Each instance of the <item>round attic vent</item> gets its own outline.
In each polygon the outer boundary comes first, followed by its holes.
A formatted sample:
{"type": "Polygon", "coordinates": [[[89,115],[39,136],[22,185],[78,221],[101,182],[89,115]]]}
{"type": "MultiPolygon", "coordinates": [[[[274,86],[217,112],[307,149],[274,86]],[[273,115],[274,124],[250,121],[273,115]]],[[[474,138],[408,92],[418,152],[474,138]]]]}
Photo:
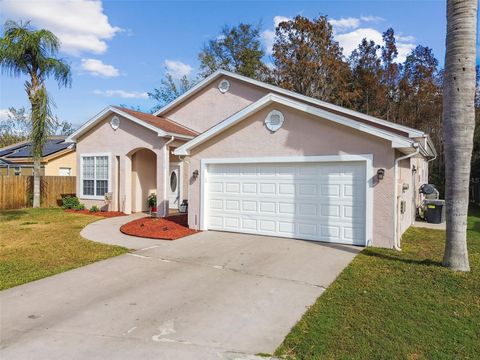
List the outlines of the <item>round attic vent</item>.
{"type": "Polygon", "coordinates": [[[117,130],[119,127],[120,123],[120,119],[116,116],[115,116],[110,120],[110,124],[112,128],[112,129],[117,130]]]}
{"type": "Polygon", "coordinates": [[[274,132],[281,128],[283,124],[284,120],[284,116],[280,111],[276,110],[272,110],[267,116],[265,119],[265,125],[269,131],[274,132]]]}
{"type": "Polygon", "coordinates": [[[224,79],[219,83],[218,88],[221,93],[226,93],[229,89],[230,85],[229,81],[224,79]]]}

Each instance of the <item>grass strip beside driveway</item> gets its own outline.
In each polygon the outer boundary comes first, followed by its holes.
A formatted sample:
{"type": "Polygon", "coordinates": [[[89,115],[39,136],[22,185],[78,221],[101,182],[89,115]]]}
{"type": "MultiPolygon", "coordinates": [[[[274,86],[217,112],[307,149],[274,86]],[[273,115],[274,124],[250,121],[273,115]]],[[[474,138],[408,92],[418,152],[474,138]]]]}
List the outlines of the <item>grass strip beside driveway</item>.
{"type": "Polygon", "coordinates": [[[276,355],[292,359],[478,359],[480,352],[480,211],[476,208],[471,210],[468,225],[468,240],[471,273],[456,273],[441,267],[445,238],[443,231],[415,228],[411,228],[404,234],[402,242],[403,252],[376,248],[365,248],[306,313],[276,351],[276,355]]]}
{"type": "Polygon", "coordinates": [[[15,286],[108,258],[122,254],[129,251],[125,248],[97,243],[82,238],[79,233],[87,224],[99,220],[99,217],[65,212],[61,209],[47,208],[41,209],[28,209],[4,211],[0,211],[0,290],[15,286]]]}

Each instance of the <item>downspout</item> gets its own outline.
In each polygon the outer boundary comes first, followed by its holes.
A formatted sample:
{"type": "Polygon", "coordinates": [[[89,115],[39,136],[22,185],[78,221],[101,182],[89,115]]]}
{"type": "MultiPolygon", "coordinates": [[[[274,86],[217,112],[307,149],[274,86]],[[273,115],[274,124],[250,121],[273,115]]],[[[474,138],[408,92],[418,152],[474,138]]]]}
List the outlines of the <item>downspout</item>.
{"type": "MultiPolygon", "coordinates": [[[[394,222],[393,226],[394,242],[394,250],[401,251],[400,243],[400,239],[397,239],[398,235],[398,198],[397,200],[398,194],[398,165],[400,161],[413,157],[419,154],[420,150],[418,143],[414,143],[413,146],[415,148],[415,152],[395,159],[394,164],[394,222]]],[[[412,190],[415,191],[415,189],[412,190]]]]}
{"type": "MultiPolygon", "coordinates": [[[[427,164],[432,161],[434,161],[437,157],[437,153],[435,149],[433,149],[434,151],[433,150],[434,154],[434,157],[428,160],[427,159],[427,164]]],[[[427,140],[427,146],[428,144],[428,138],[427,140]]],[[[426,137],[426,135],[423,136],[426,137]]]]}

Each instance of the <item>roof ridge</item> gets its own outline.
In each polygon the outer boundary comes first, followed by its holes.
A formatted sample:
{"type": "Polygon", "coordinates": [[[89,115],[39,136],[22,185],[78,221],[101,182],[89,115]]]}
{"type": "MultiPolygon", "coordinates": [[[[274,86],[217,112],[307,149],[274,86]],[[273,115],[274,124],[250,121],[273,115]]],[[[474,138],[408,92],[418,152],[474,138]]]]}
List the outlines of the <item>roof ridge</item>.
{"type": "Polygon", "coordinates": [[[360,118],[371,123],[395,129],[402,132],[413,133],[425,135],[425,132],[417,129],[367,114],[362,113],[362,112],[314,98],[297,92],[286,89],[276,85],[266,83],[262,81],[222,69],[219,69],[202,80],[189,90],[154,113],[158,116],[167,111],[173,109],[191,96],[199,91],[216,79],[221,76],[225,76],[249,83],[256,86],[287,96],[293,97],[301,101],[315,104],[316,106],[325,108],[331,111],[338,111],[353,117],[360,118]]]}

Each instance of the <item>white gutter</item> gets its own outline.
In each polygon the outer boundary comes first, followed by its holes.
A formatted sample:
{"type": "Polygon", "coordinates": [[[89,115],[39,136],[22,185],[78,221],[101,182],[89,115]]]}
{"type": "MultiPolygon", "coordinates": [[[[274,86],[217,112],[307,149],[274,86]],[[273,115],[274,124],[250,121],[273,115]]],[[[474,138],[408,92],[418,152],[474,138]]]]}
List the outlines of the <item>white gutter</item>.
{"type": "MultiPolygon", "coordinates": [[[[398,237],[398,198],[397,200],[398,192],[398,165],[400,161],[410,158],[419,154],[420,148],[418,143],[414,143],[413,146],[415,148],[415,152],[395,159],[394,164],[394,222],[393,226],[394,244],[394,249],[400,251],[401,251],[400,243],[400,239],[398,237]]],[[[415,189],[412,190],[415,191],[415,189]]]]}

